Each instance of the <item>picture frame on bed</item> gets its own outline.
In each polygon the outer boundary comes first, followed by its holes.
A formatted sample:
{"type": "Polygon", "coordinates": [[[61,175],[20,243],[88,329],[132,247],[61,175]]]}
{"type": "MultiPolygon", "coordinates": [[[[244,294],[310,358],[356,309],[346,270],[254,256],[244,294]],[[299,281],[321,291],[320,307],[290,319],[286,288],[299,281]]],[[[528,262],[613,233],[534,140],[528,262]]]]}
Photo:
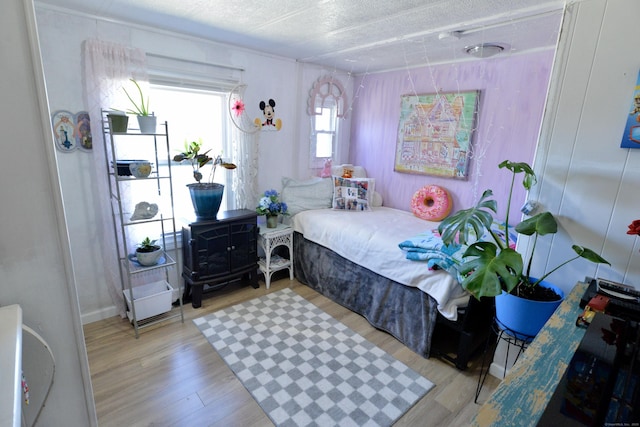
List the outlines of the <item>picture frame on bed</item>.
{"type": "Polygon", "coordinates": [[[466,179],[468,174],[468,161],[475,128],[480,90],[463,92],[442,93],[401,96],[401,105],[396,148],[394,170],[398,172],[429,175],[459,179],[466,179]]]}

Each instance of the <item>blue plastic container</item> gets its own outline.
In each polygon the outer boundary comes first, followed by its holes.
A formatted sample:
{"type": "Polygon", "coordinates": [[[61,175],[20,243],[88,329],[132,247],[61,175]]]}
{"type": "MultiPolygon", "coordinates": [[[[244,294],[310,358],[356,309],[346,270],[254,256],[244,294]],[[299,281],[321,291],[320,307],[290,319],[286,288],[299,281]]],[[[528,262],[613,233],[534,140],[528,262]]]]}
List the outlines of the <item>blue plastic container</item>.
{"type": "MultiPolygon", "coordinates": [[[[512,336],[522,340],[529,341],[533,339],[562,302],[565,296],[563,291],[554,285],[548,282],[542,281],[539,285],[552,289],[561,296],[561,299],[556,301],[535,301],[526,299],[504,292],[495,298],[496,316],[499,326],[512,336]]],[[[532,281],[538,280],[531,277],[532,281]]]]}

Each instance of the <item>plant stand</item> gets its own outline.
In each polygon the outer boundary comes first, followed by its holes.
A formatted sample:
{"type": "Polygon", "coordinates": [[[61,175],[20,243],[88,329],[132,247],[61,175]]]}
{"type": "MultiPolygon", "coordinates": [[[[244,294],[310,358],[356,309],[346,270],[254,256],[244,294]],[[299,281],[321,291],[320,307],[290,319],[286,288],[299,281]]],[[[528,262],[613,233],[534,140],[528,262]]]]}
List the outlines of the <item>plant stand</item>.
{"type": "Polygon", "coordinates": [[[475,395],[474,403],[477,403],[478,398],[487,376],[489,372],[489,368],[494,357],[497,346],[500,341],[506,342],[507,348],[505,359],[503,377],[506,376],[507,366],[509,358],[509,353],[511,346],[515,346],[518,352],[513,363],[515,363],[535,337],[526,335],[509,329],[502,325],[495,317],[491,327],[492,331],[486,342],[485,349],[483,354],[481,367],[475,395]]]}
{"type": "Polygon", "coordinates": [[[174,215],[172,188],[171,153],[168,134],[168,125],[166,121],[147,135],[134,129],[115,132],[112,119],[107,119],[108,111],[103,110],[102,126],[111,210],[124,306],[127,316],[134,327],[135,337],[139,338],[139,329],[177,316],[184,322],[182,299],[177,309],[172,309],[173,282],[181,293],[180,277],[177,266],[177,256],[172,257],[177,239],[176,223],[174,215]],[[162,250],[157,262],[151,265],[141,264],[135,255],[136,236],[149,234],[157,238],[162,250]],[[131,146],[135,146],[137,151],[147,159],[143,162],[122,159],[130,153],[131,146]],[[148,164],[151,169],[148,174],[133,174],[131,164],[148,164]],[[143,199],[152,195],[161,203],[163,208],[144,209],[153,205],[143,199]],[[168,241],[173,247],[169,248],[168,241]]]}

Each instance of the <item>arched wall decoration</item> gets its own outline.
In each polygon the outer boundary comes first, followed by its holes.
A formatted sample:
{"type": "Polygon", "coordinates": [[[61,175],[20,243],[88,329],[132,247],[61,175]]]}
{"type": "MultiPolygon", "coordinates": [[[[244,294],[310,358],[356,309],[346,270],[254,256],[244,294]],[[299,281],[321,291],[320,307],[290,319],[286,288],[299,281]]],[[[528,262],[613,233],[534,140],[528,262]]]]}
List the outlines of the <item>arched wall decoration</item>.
{"type": "Polygon", "coordinates": [[[347,105],[347,96],[345,92],[344,87],[340,81],[329,76],[325,76],[318,79],[310,91],[310,95],[308,101],[308,115],[313,116],[318,114],[315,107],[318,105],[324,105],[326,98],[333,98],[337,107],[337,118],[345,118],[346,116],[345,106],[347,105]]]}

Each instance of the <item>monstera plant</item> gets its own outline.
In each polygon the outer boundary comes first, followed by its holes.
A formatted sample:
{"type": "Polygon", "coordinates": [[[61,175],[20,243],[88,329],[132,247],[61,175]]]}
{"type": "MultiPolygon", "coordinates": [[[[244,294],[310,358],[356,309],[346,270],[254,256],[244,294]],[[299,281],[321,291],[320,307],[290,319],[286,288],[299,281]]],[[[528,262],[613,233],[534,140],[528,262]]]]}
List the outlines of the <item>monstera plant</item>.
{"type": "MultiPolygon", "coordinates": [[[[496,220],[498,206],[491,190],[486,190],[475,206],[457,212],[442,221],[438,229],[446,245],[462,245],[467,246],[458,269],[462,279],[461,286],[476,298],[496,296],[496,310],[498,315],[498,297],[509,295],[537,301],[557,301],[556,308],[563,296],[562,290],[544,281],[549,275],[571,262],[581,258],[596,263],[610,263],[591,249],[576,245],[571,245],[575,255],[561,262],[553,268],[536,278],[531,277],[531,264],[539,237],[556,233],[558,229],[557,221],[550,212],[541,212],[522,221],[515,226],[515,231],[520,234],[533,237],[533,244],[526,265],[521,254],[515,250],[510,239],[508,230],[504,233],[497,233],[492,225],[496,220]],[[490,236],[478,241],[477,236],[490,236]]],[[[511,182],[506,211],[506,224],[509,224],[509,213],[514,186],[517,174],[523,174],[522,185],[528,191],[537,181],[535,173],[527,163],[504,161],[498,167],[511,171],[511,182]]],[[[532,321],[530,316],[526,321],[532,321]]],[[[527,335],[536,335],[528,332],[527,335]]]]}

